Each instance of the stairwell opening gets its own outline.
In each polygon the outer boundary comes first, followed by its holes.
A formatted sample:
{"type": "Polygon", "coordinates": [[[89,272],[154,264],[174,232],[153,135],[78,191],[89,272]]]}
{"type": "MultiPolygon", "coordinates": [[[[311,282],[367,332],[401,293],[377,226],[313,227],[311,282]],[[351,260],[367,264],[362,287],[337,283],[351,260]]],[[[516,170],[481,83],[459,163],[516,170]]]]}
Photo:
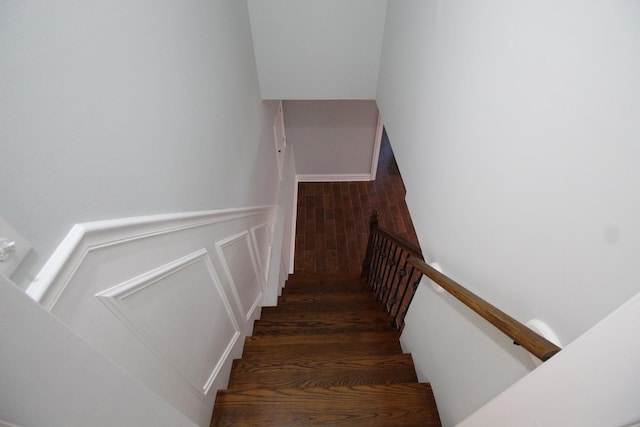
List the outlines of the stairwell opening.
{"type": "Polygon", "coordinates": [[[369,230],[369,220],[372,210],[378,210],[380,219],[380,225],[407,240],[418,245],[419,243],[405,199],[406,190],[387,133],[383,131],[376,177],[375,181],[333,182],[300,182],[298,188],[294,266],[294,273],[311,273],[360,272],[365,252],[369,230]]]}

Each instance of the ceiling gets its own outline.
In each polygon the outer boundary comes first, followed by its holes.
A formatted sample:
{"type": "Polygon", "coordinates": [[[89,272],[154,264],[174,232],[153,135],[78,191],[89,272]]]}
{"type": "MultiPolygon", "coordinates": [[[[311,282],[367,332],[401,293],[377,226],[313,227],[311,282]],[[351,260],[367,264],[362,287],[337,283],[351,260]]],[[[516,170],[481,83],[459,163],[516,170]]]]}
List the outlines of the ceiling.
{"type": "Polygon", "coordinates": [[[375,99],[387,4],[387,0],[248,0],[249,11],[261,94],[263,99],[375,99]]]}

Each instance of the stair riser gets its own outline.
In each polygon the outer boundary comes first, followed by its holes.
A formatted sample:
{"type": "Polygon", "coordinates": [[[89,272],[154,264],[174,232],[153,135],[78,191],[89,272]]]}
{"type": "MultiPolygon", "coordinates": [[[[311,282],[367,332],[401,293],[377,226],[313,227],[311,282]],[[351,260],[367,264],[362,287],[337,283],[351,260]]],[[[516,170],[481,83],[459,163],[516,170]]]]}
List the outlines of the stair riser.
{"type": "Polygon", "coordinates": [[[319,284],[325,283],[329,284],[336,283],[345,283],[349,284],[356,283],[363,283],[363,279],[359,273],[326,273],[322,274],[296,274],[288,276],[286,283],[289,284],[310,283],[319,284]]]}
{"type": "Polygon", "coordinates": [[[328,358],[322,361],[317,358],[301,359],[297,362],[292,361],[287,363],[252,363],[246,360],[235,360],[232,368],[231,379],[228,389],[233,390],[256,388],[348,386],[374,384],[385,384],[417,382],[416,376],[411,357],[407,355],[396,355],[398,356],[346,358],[340,359],[328,358]]]}
{"type": "Polygon", "coordinates": [[[279,313],[283,314],[288,313],[304,313],[311,312],[336,313],[354,311],[380,311],[381,309],[379,304],[371,300],[366,301],[344,302],[326,302],[322,301],[316,302],[308,302],[283,303],[275,307],[262,307],[262,315],[273,313],[279,313]]]}
{"type": "Polygon", "coordinates": [[[254,336],[273,336],[280,335],[293,336],[323,334],[337,334],[347,332],[373,332],[378,331],[382,332],[392,330],[390,322],[384,321],[379,321],[364,320],[360,321],[346,321],[336,322],[324,321],[292,322],[283,322],[257,321],[253,331],[254,336]]]}
{"type": "Polygon", "coordinates": [[[290,313],[288,312],[282,312],[270,311],[262,312],[260,321],[311,321],[315,320],[324,321],[331,321],[336,322],[341,320],[348,321],[366,320],[373,321],[383,321],[390,324],[393,318],[389,316],[385,313],[378,309],[370,310],[354,310],[350,309],[339,312],[330,311],[326,312],[321,311],[315,312],[311,311],[290,313]]]}
{"type": "Polygon", "coordinates": [[[330,294],[351,293],[359,293],[366,294],[370,290],[365,286],[343,286],[339,285],[329,286],[319,286],[308,286],[298,287],[290,286],[283,289],[283,295],[320,294],[325,294],[332,293],[330,294]]]}
{"type": "MultiPolygon", "coordinates": [[[[216,409],[225,415],[224,422],[229,424],[212,424],[220,425],[317,425],[325,423],[358,426],[440,426],[439,419],[432,413],[435,404],[429,384],[399,384],[345,387],[313,388],[258,389],[243,391],[220,391],[216,400],[216,409]]],[[[213,422],[218,421],[215,410],[213,422]]]]}
{"type": "Polygon", "coordinates": [[[376,301],[376,295],[370,292],[361,292],[357,292],[333,294],[324,292],[318,292],[307,294],[296,294],[288,295],[285,291],[278,299],[278,305],[289,303],[289,302],[304,301],[304,300],[318,302],[332,302],[334,303],[354,301],[376,301]]]}
{"type": "Polygon", "coordinates": [[[402,350],[399,343],[389,342],[357,344],[352,345],[348,344],[307,344],[303,346],[293,345],[286,346],[278,345],[257,345],[245,347],[243,354],[243,359],[258,359],[263,358],[264,361],[288,361],[295,358],[312,356],[325,357],[329,357],[333,354],[339,354],[343,356],[377,356],[384,355],[401,354],[402,350]]]}

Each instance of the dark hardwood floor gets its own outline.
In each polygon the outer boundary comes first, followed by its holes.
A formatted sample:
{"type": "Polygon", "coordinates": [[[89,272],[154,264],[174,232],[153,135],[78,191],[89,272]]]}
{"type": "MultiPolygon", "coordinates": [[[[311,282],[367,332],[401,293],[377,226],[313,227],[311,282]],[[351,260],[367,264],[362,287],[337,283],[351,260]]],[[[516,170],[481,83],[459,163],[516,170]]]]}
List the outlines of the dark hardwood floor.
{"type": "Polygon", "coordinates": [[[360,272],[367,241],[369,220],[372,210],[378,210],[381,227],[388,229],[414,243],[419,244],[405,201],[405,188],[388,139],[385,132],[381,146],[376,180],[372,182],[345,182],[299,183],[298,196],[294,268],[296,273],[331,272],[360,272]]]}

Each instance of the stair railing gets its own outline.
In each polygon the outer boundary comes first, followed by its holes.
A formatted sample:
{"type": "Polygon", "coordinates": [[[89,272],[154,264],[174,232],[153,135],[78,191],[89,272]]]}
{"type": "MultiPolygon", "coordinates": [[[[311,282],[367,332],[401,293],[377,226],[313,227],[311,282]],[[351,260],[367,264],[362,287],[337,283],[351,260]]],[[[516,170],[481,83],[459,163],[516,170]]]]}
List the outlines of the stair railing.
{"type": "Polygon", "coordinates": [[[385,307],[385,311],[393,317],[393,325],[399,330],[403,330],[406,313],[423,276],[425,275],[505,334],[514,340],[514,344],[519,345],[541,360],[546,361],[562,349],[499,309],[473,293],[447,276],[430,266],[425,262],[419,247],[380,227],[378,221],[378,213],[373,211],[370,221],[370,233],[364,261],[362,275],[385,307]]]}
{"type": "Polygon", "coordinates": [[[362,276],[367,282],[379,301],[383,303],[385,312],[393,318],[392,325],[399,330],[403,330],[406,313],[420,282],[422,275],[416,267],[408,262],[410,258],[423,259],[421,249],[416,245],[379,226],[377,211],[373,211],[370,220],[370,232],[363,265],[362,276]]]}

